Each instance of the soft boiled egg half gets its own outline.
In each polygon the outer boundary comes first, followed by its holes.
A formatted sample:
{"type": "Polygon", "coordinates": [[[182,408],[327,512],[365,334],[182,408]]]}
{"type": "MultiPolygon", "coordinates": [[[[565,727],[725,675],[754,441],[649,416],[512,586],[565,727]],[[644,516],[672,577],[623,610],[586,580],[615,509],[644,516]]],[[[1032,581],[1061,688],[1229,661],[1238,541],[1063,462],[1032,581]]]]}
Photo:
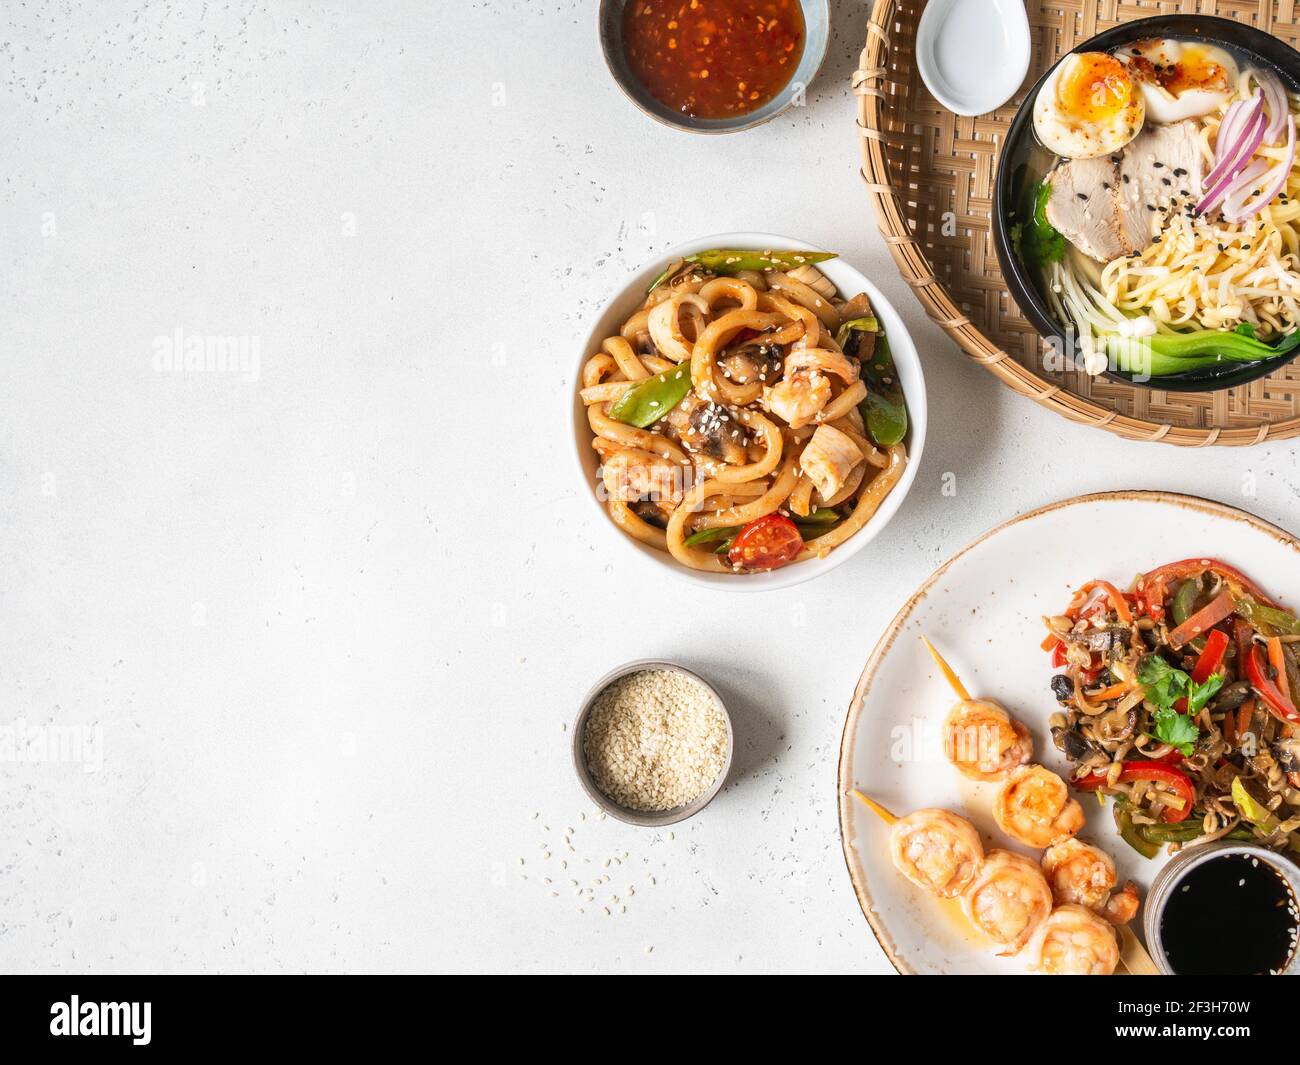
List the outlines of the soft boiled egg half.
{"type": "Polygon", "coordinates": [[[1036,134],[1045,148],[1060,156],[1073,159],[1095,158],[1116,152],[1130,142],[1142,127],[1145,113],[1145,101],[1127,64],[1108,52],[1082,52],[1068,55],[1050,72],[1036,98],[1033,115],[1036,134]]]}
{"type": "Polygon", "coordinates": [[[1223,48],[1200,42],[1169,40],[1139,41],[1129,49],[1128,62],[1140,86],[1149,119],[1158,123],[1170,123],[1211,113],[1225,105],[1231,96],[1239,75],[1237,63],[1223,48]]]}

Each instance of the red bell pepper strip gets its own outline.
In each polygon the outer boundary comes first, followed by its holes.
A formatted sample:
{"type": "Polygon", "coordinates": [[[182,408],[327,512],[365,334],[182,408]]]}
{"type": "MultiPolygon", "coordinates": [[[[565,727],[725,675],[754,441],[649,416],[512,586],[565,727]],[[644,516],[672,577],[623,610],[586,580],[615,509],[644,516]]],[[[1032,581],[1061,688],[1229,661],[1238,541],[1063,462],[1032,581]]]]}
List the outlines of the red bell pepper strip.
{"type": "Polygon", "coordinates": [[[1246,658],[1245,666],[1247,679],[1270,712],[1283,721],[1292,725],[1300,725],[1300,714],[1291,700],[1268,675],[1268,671],[1265,665],[1263,649],[1257,645],[1251,648],[1246,658]]]}
{"type": "Polygon", "coordinates": [[[1236,609],[1236,601],[1231,592],[1225,589],[1206,606],[1172,631],[1169,635],[1169,644],[1176,649],[1180,648],[1234,613],[1236,609]]]}
{"type": "Polygon", "coordinates": [[[1238,570],[1218,560],[1201,558],[1183,560],[1158,567],[1139,579],[1137,587],[1139,601],[1143,603],[1147,614],[1158,622],[1164,620],[1165,612],[1164,600],[1166,587],[1170,581],[1192,579],[1210,572],[1239,587],[1266,605],[1278,605],[1246,576],[1238,570]]]}
{"type": "MultiPolygon", "coordinates": [[[[1216,671],[1224,658],[1230,639],[1223,630],[1215,629],[1208,634],[1205,648],[1199,656],[1191,675],[1191,679],[1196,685],[1204,684],[1216,671]]],[[[1175,709],[1182,713],[1188,710],[1188,700],[1184,697],[1175,702],[1175,709]]]]}
{"type": "Polygon", "coordinates": [[[1223,660],[1230,642],[1228,635],[1223,630],[1215,629],[1210,632],[1207,638],[1205,647],[1198,659],[1190,678],[1197,684],[1204,684],[1218,669],[1223,660]]]}
{"type": "MultiPolygon", "coordinates": [[[[1190,815],[1195,799],[1195,790],[1189,777],[1181,771],[1160,761],[1129,761],[1124,762],[1117,782],[1145,781],[1149,780],[1160,783],[1176,793],[1183,803],[1182,809],[1165,806],[1161,816],[1163,821],[1170,823],[1182,821],[1190,815]]],[[[1081,790],[1094,790],[1107,786],[1109,774],[1104,771],[1090,775],[1075,782],[1075,787],[1081,790]]]]}

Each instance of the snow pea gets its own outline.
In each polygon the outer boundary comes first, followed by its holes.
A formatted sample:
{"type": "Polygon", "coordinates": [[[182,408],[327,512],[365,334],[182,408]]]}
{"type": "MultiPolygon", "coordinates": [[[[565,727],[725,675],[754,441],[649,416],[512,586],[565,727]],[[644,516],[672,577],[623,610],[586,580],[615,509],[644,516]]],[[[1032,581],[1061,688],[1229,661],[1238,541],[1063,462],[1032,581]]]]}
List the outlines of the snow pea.
{"type": "Polygon", "coordinates": [[[677,365],[637,383],[627,390],[610,408],[610,417],[618,421],[645,429],[677,406],[691,389],[692,383],[688,366],[677,365]]]}
{"type": "Polygon", "coordinates": [[[699,252],[685,257],[686,262],[696,263],[718,274],[734,274],[741,271],[792,270],[804,265],[819,263],[837,257],[837,253],[795,250],[785,251],[760,251],[722,248],[699,252]]]}
{"type": "Polygon", "coordinates": [[[726,526],[709,528],[695,532],[684,540],[684,544],[691,547],[722,540],[729,542],[741,530],[742,526],[726,526]]]}
{"type": "Polygon", "coordinates": [[[862,377],[869,391],[859,407],[869,435],[878,446],[888,447],[898,444],[906,434],[908,427],[908,416],[904,394],[898,379],[886,336],[879,333],[871,357],[862,365],[862,377]]]}

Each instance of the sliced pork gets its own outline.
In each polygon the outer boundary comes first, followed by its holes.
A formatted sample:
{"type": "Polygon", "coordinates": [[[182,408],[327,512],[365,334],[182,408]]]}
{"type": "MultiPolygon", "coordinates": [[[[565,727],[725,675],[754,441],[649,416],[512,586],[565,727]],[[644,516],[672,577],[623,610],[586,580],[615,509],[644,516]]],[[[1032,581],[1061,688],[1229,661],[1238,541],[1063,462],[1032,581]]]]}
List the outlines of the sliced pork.
{"type": "Polygon", "coordinates": [[[1053,227],[1089,257],[1101,261],[1108,261],[1133,250],[1127,240],[1115,187],[1118,180],[1118,167],[1111,157],[1067,160],[1047,177],[1052,191],[1045,208],[1046,217],[1053,227]]]}
{"type": "Polygon", "coordinates": [[[1144,248],[1164,229],[1170,211],[1190,211],[1201,196],[1205,170],[1196,121],[1186,120],[1170,124],[1146,126],[1125,149],[1120,160],[1120,206],[1126,238],[1134,251],[1144,248]]]}
{"type": "Polygon", "coordinates": [[[1046,204],[1046,218],[1065,238],[1091,258],[1104,262],[1145,249],[1164,228],[1172,211],[1190,211],[1201,196],[1205,164],[1195,121],[1186,120],[1163,125],[1148,125],[1118,155],[1100,158],[1068,160],[1047,176],[1052,193],[1046,204]]]}

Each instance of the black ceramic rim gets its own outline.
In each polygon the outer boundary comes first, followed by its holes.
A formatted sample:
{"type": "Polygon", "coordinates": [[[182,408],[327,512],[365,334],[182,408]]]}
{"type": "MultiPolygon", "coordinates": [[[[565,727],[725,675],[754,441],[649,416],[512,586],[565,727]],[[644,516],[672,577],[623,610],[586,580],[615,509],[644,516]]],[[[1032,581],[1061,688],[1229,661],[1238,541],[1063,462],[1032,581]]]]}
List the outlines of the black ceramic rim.
{"type": "MultiPolygon", "coordinates": [[[[1278,73],[1293,91],[1300,91],[1300,53],[1279,39],[1252,26],[1219,17],[1195,15],[1169,15],[1141,19],[1112,28],[1077,45],[1070,54],[1088,51],[1109,51],[1141,39],[1165,37],[1195,38],[1231,47],[1278,73]]],[[[1042,337],[1068,350],[1063,325],[1055,320],[1029,271],[1023,267],[1010,246],[1008,211],[1014,200],[1014,168],[1001,165],[1026,136],[1032,137],[1032,106],[1044,81],[1056,63],[1037,81],[1022,102],[1006,134],[999,157],[995,182],[992,226],[996,253],[1005,282],[1017,306],[1042,337]]],[[[1204,368],[1173,375],[1140,379],[1112,368],[1102,372],[1105,377],[1131,386],[1182,392],[1217,391],[1242,385],[1273,373],[1300,355],[1299,347],[1286,356],[1248,363],[1225,363],[1220,367],[1204,368]]],[[[1068,347],[1077,358],[1077,344],[1068,347]]]]}

